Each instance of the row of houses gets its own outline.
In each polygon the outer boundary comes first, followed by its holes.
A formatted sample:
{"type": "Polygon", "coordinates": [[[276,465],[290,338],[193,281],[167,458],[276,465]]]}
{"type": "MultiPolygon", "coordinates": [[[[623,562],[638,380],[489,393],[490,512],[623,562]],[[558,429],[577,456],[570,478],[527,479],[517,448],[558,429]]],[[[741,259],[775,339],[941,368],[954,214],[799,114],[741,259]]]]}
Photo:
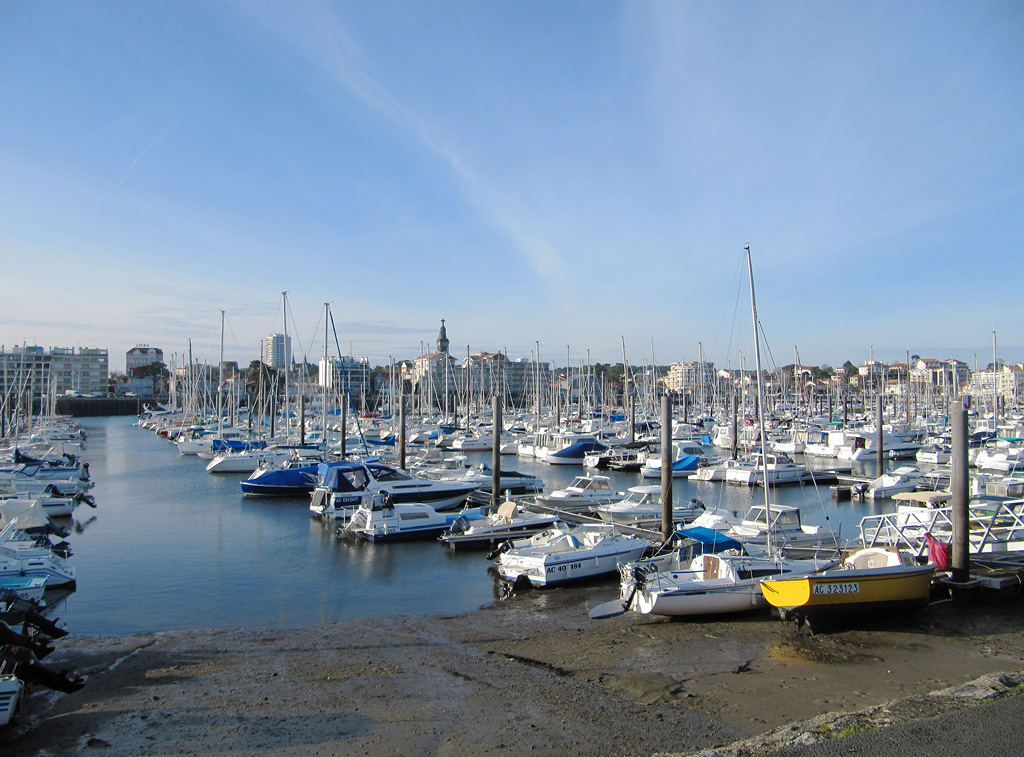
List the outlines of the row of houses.
{"type": "MultiPolygon", "coordinates": [[[[998,398],[1004,404],[1017,405],[1024,396],[1024,364],[998,363],[985,369],[972,371],[967,363],[956,359],[940,360],[928,358],[917,358],[907,363],[886,364],[872,359],[851,370],[847,367],[836,368],[823,378],[821,369],[812,366],[794,365],[790,370],[765,376],[769,386],[778,393],[800,396],[811,389],[840,395],[845,393],[874,394],[936,398],[950,398],[970,395],[982,398],[998,398]]],[[[711,362],[680,362],[671,364],[664,380],[664,386],[671,392],[697,397],[703,392],[708,396],[715,395],[742,377],[749,381],[753,380],[753,372],[717,370],[711,362]]]]}

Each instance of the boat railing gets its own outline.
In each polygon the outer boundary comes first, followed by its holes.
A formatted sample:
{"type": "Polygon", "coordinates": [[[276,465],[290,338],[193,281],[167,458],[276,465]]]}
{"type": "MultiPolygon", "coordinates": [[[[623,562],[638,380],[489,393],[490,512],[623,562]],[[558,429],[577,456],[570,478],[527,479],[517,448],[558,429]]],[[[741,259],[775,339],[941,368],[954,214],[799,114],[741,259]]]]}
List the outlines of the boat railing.
{"type": "MultiPolygon", "coordinates": [[[[866,516],[860,521],[860,541],[865,547],[894,546],[922,557],[927,550],[926,533],[940,540],[951,540],[953,531],[952,507],[941,507],[866,516]]],[[[1024,541],[1024,513],[1020,510],[1022,503],[1019,499],[995,504],[986,504],[969,508],[968,519],[970,553],[983,553],[1005,549],[1010,542],[1024,541]]]]}

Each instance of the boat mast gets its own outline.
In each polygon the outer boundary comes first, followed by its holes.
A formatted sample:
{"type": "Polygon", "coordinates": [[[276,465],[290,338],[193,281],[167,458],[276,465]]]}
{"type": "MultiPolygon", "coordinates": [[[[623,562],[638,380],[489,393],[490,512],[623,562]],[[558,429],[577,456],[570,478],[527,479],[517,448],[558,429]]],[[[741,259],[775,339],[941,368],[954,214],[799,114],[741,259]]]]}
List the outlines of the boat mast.
{"type": "Polygon", "coordinates": [[[761,358],[759,343],[759,328],[756,307],[756,302],[750,250],[750,246],[748,243],[745,247],[748,267],[755,355],[759,429],[762,467],[764,476],[763,480],[764,496],[766,515],[766,525],[770,528],[771,520],[766,448],[766,438],[764,420],[764,403],[761,358]]]}
{"type": "Polygon", "coordinates": [[[325,301],[325,325],[323,351],[323,368],[320,378],[322,386],[321,391],[321,441],[325,449],[329,448],[328,431],[328,391],[329,375],[333,378],[328,356],[329,350],[328,342],[330,318],[330,310],[329,303],[325,301]]]}
{"type": "Polygon", "coordinates": [[[224,359],[224,327],[225,311],[221,310],[221,317],[220,361],[218,368],[218,393],[217,397],[218,401],[217,405],[218,411],[218,438],[223,438],[223,381],[224,359]]]}
{"type": "Polygon", "coordinates": [[[284,354],[283,358],[284,362],[284,406],[283,421],[285,425],[285,433],[286,443],[290,443],[289,400],[289,392],[288,387],[289,383],[290,353],[288,346],[287,323],[287,293],[286,291],[282,293],[283,323],[283,335],[284,343],[283,348],[284,354]]]}
{"type": "MultiPolygon", "coordinates": [[[[996,341],[996,332],[993,328],[992,338],[993,348],[992,388],[993,390],[993,414],[994,420],[993,427],[996,431],[1000,423],[1000,401],[998,389],[998,367],[996,341]]],[[[953,368],[955,372],[955,364],[953,368]]]]}

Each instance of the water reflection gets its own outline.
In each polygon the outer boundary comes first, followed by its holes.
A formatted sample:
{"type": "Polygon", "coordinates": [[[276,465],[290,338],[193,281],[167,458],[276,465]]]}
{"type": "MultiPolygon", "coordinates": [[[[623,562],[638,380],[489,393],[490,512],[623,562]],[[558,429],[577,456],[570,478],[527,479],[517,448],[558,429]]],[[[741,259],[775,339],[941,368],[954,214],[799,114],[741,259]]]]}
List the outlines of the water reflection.
{"type": "MultiPolygon", "coordinates": [[[[93,473],[97,510],[78,511],[71,540],[79,580],[78,591],[67,599],[62,612],[76,634],[116,634],[194,627],[288,628],[328,621],[413,614],[448,614],[472,610],[502,597],[504,587],[488,570],[486,551],[453,552],[436,541],[375,544],[336,538],[336,523],[312,518],[306,499],[255,499],[243,497],[238,484],[244,475],[207,474],[203,459],[181,456],[170,442],[134,425],[134,418],[93,418],[82,420],[90,439],[83,456],[93,473]]],[[[892,510],[892,502],[834,502],[827,486],[799,485],[775,489],[772,501],[801,507],[805,524],[840,526],[843,539],[855,538],[861,516],[892,510]]],[[[723,506],[741,513],[764,500],[761,489],[676,479],[675,499],[699,498],[709,506],[723,506]]],[[[502,466],[542,476],[548,491],[566,486],[582,469],[505,456],[502,466]]],[[[622,491],[645,482],[637,473],[608,472],[613,488],[622,491]]],[[[836,461],[806,460],[815,469],[836,467],[836,461]]],[[[557,589],[539,595],[536,602],[554,601],[557,589]]],[[[475,453],[470,462],[490,462],[490,453],[475,453]]],[[[863,470],[874,463],[857,463],[863,470]]]]}

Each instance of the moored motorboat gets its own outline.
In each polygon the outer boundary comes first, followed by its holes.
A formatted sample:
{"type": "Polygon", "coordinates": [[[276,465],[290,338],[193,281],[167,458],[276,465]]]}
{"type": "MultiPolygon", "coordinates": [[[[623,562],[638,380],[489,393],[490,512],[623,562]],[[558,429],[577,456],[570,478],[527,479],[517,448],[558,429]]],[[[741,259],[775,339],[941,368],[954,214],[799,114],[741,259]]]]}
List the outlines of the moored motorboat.
{"type": "MultiPolygon", "coordinates": [[[[620,501],[596,506],[592,508],[596,515],[607,522],[641,527],[647,525],[659,523],[662,518],[662,489],[660,485],[643,485],[629,488],[625,498],[620,501]]],[[[672,512],[672,523],[688,523],[705,511],[705,506],[698,499],[691,499],[685,502],[673,503],[672,512]]]]}
{"type": "Polygon", "coordinates": [[[484,518],[470,518],[460,514],[440,537],[442,542],[453,548],[461,546],[485,546],[508,540],[526,537],[552,526],[559,522],[556,514],[534,512],[520,508],[514,500],[508,499],[495,508],[483,508],[484,518]]]}
{"type": "Polygon", "coordinates": [[[899,493],[914,492],[920,480],[920,474],[917,468],[907,466],[903,466],[874,479],[865,486],[864,496],[870,499],[878,499],[889,498],[899,493]]]}
{"type": "Polygon", "coordinates": [[[362,500],[359,494],[365,492],[375,493],[388,492],[396,503],[424,503],[439,511],[457,510],[477,488],[475,484],[415,477],[402,470],[374,460],[363,462],[354,461],[334,463],[321,463],[318,467],[317,484],[312,493],[310,508],[316,514],[346,519],[352,516],[362,500]]]}
{"type": "Polygon", "coordinates": [[[802,525],[800,510],[796,507],[771,504],[770,506],[760,505],[753,505],[738,523],[726,529],[724,533],[742,543],[747,550],[760,551],[776,551],[787,548],[836,549],[838,544],[839,533],[817,526],[802,525]]]}
{"type": "Polygon", "coordinates": [[[534,587],[544,587],[575,580],[591,578],[617,572],[620,565],[640,558],[644,552],[654,546],[652,542],[640,537],[622,533],[610,524],[588,524],[578,525],[559,524],[528,538],[507,542],[508,547],[494,556],[497,572],[504,579],[513,583],[527,582],[534,587]]]}
{"type": "Polygon", "coordinates": [[[806,478],[808,474],[805,466],[795,463],[784,454],[774,453],[763,454],[755,451],[750,457],[724,469],[724,481],[731,483],[736,483],[750,486],[757,485],[764,485],[765,480],[774,485],[790,483],[798,483],[806,478]]]}
{"type": "Polygon", "coordinates": [[[569,485],[562,489],[545,494],[538,495],[536,499],[538,504],[563,510],[583,510],[597,505],[606,504],[619,500],[624,496],[623,492],[614,491],[611,487],[609,477],[601,475],[576,476],[569,485]]]}
{"type": "Polygon", "coordinates": [[[58,586],[76,583],[75,569],[67,564],[67,560],[46,546],[41,546],[34,540],[17,531],[17,519],[15,518],[0,531],[0,576],[41,576],[47,578],[50,586],[58,586]]]}
{"type": "Polygon", "coordinates": [[[25,688],[24,684],[15,674],[0,674],[0,726],[5,726],[18,716],[23,702],[25,688]]]}
{"type": "Polygon", "coordinates": [[[24,576],[7,574],[9,575],[0,575],[0,596],[12,594],[20,598],[38,603],[42,603],[45,593],[47,581],[46,576],[24,576]]]}
{"type": "Polygon", "coordinates": [[[387,491],[364,498],[362,503],[343,528],[339,529],[339,534],[354,535],[372,541],[396,541],[437,537],[450,528],[455,520],[460,517],[469,520],[484,518],[481,508],[472,508],[457,512],[440,512],[423,503],[396,503],[387,491]]]}
{"type": "Polygon", "coordinates": [[[316,486],[319,463],[309,463],[296,459],[289,459],[282,463],[264,462],[246,479],[239,483],[243,493],[250,496],[271,496],[280,497],[309,495],[316,486]]]}

